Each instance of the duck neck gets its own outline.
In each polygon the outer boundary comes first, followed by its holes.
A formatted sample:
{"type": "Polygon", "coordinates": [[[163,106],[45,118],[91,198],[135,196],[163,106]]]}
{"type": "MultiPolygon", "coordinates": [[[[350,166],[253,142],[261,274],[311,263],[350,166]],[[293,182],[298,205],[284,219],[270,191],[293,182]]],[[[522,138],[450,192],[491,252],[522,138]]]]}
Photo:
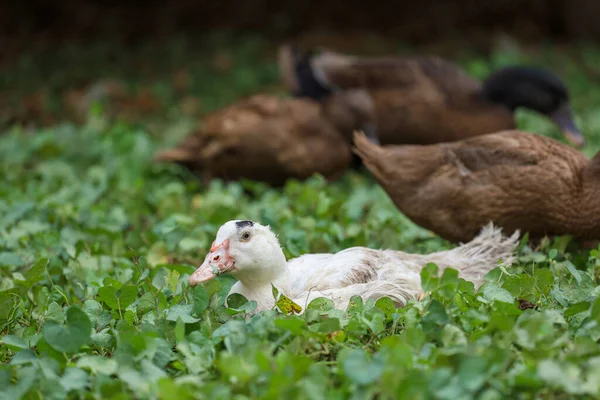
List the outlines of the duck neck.
{"type": "Polygon", "coordinates": [[[268,263],[263,262],[256,268],[238,271],[234,275],[241,283],[245,287],[255,290],[264,287],[270,288],[272,283],[284,279],[289,273],[285,256],[281,250],[281,253],[276,255],[270,259],[268,263]]]}
{"type": "Polygon", "coordinates": [[[295,95],[299,97],[307,97],[319,101],[327,97],[332,91],[323,83],[323,79],[320,75],[320,71],[314,69],[311,64],[312,54],[307,54],[296,58],[295,70],[296,78],[298,85],[295,95]]]}

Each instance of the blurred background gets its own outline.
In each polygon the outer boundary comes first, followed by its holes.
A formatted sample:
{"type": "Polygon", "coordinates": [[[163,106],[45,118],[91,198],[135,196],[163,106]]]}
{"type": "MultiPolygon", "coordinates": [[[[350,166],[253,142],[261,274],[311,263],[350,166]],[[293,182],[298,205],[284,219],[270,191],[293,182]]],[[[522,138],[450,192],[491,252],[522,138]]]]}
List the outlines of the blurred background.
{"type": "Polygon", "coordinates": [[[188,0],[166,1],[149,0],[144,2],[83,0],[79,2],[31,0],[26,2],[10,1],[0,4],[0,127],[3,131],[16,124],[27,129],[68,121],[82,124],[94,113],[135,124],[141,121],[151,133],[164,133],[166,128],[187,121],[189,127],[204,113],[258,91],[281,92],[274,51],[282,41],[292,39],[307,47],[321,46],[356,54],[425,53],[441,55],[459,63],[471,74],[481,78],[497,67],[515,62],[542,65],[561,75],[578,97],[573,104],[593,101],[585,89],[600,80],[600,53],[596,47],[600,39],[600,3],[596,0],[506,0],[491,2],[464,0],[429,0],[373,3],[369,2],[261,0],[243,2],[227,0],[213,2],[188,0]]]}

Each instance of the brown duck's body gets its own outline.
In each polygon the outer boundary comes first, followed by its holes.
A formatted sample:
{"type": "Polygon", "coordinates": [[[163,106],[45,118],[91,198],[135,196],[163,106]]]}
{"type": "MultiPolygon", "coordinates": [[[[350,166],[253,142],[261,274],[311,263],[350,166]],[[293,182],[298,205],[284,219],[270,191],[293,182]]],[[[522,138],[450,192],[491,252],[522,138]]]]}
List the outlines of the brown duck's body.
{"type": "MultiPolygon", "coordinates": [[[[372,125],[381,144],[429,144],[452,141],[499,131],[515,129],[514,109],[520,107],[531,108],[549,115],[561,109],[564,115],[562,124],[577,135],[568,106],[568,94],[562,82],[548,71],[526,67],[510,67],[496,72],[483,84],[467,74],[452,62],[436,57],[389,57],[361,58],[328,51],[300,59],[293,46],[281,46],[279,60],[282,79],[289,90],[301,97],[309,97],[322,101],[329,117],[340,131],[351,141],[353,130],[372,125]],[[358,92],[370,100],[355,101],[358,92]]],[[[374,137],[375,133],[366,132],[369,137],[374,137]]],[[[580,145],[583,137],[577,137],[580,145]]]]}
{"type": "Polygon", "coordinates": [[[401,211],[416,223],[451,241],[470,241],[484,225],[491,221],[503,228],[507,234],[517,229],[533,238],[570,234],[583,239],[600,239],[600,153],[590,160],[575,149],[547,137],[518,131],[505,131],[447,143],[420,146],[414,145],[380,147],[371,143],[362,135],[355,136],[356,149],[368,170],[372,173],[401,211]]]}
{"type": "Polygon", "coordinates": [[[155,160],[177,162],[200,172],[205,179],[220,178],[226,180],[236,180],[244,178],[265,182],[274,185],[281,185],[289,178],[305,179],[318,172],[331,180],[344,172],[351,160],[351,150],[345,140],[323,115],[322,107],[316,102],[306,99],[285,99],[273,96],[255,95],[206,116],[201,130],[185,139],[178,147],[158,153],[155,160]]]}
{"type": "Polygon", "coordinates": [[[505,107],[488,101],[481,96],[481,84],[452,63],[436,57],[407,58],[401,57],[362,59],[331,52],[327,52],[314,59],[313,67],[318,70],[325,86],[332,88],[332,94],[324,103],[334,124],[350,139],[354,129],[360,128],[360,122],[367,121],[375,125],[381,144],[428,144],[454,140],[512,128],[516,126],[511,111],[505,107]],[[348,106],[348,92],[354,97],[360,89],[371,98],[372,103],[363,107],[348,106]],[[358,111],[365,115],[360,121],[353,115],[358,111]]]}

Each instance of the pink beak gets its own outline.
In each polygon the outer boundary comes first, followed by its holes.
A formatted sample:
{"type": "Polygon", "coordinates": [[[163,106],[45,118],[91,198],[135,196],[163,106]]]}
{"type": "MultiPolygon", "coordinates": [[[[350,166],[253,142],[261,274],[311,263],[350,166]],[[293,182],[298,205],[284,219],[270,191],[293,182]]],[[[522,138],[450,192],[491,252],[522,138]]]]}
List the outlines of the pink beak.
{"type": "Polygon", "coordinates": [[[235,270],[235,261],[229,254],[229,240],[225,240],[220,244],[213,243],[210,250],[203,263],[189,278],[189,285],[193,287],[198,284],[215,278],[218,275],[235,270]]]}

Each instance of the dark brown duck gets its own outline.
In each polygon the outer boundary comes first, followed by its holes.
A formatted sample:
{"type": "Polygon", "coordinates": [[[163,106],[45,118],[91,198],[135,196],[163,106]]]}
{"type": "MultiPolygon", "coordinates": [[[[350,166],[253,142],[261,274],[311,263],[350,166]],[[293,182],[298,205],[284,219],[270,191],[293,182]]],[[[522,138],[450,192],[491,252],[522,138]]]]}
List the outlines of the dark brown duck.
{"type": "Polygon", "coordinates": [[[544,136],[518,131],[505,131],[442,144],[426,145],[397,145],[381,147],[370,142],[362,135],[355,135],[356,150],[366,167],[386,191],[400,211],[416,223],[449,240],[465,242],[471,240],[484,225],[491,221],[504,228],[507,235],[518,229],[522,233],[529,232],[531,238],[569,234],[582,239],[600,239],[600,153],[590,159],[571,147],[544,136]]]}
{"type": "Polygon", "coordinates": [[[349,140],[354,129],[363,129],[370,139],[378,138],[381,144],[428,144],[451,141],[503,130],[515,129],[514,111],[519,108],[534,110],[552,119],[570,143],[582,147],[586,142],[574,123],[566,85],[555,75],[547,69],[523,66],[512,66],[495,71],[483,84],[468,75],[455,64],[437,57],[399,57],[361,58],[328,51],[317,54],[310,53],[302,54],[289,44],[280,48],[279,61],[282,80],[291,92],[300,97],[309,97],[323,102],[328,114],[349,140]]]}

